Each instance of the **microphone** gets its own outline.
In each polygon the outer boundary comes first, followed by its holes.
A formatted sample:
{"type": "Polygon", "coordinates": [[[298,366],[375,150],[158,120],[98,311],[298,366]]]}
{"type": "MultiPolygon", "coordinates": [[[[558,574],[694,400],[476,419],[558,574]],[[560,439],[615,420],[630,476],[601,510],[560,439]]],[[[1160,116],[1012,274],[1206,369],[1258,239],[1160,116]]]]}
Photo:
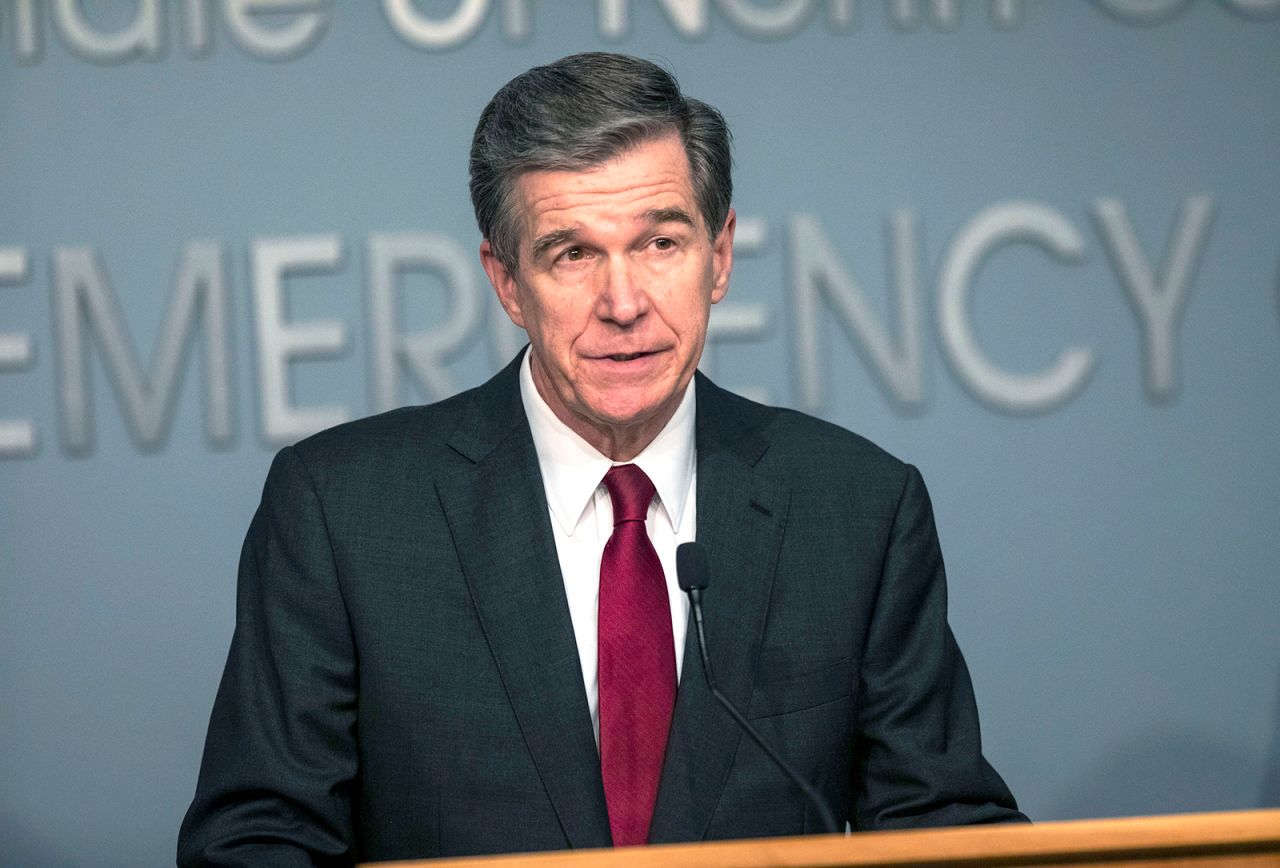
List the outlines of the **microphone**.
{"type": "Polygon", "coordinates": [[[709,568],[706,547],[699,542],[687,542],[677,546],[676,561],[678,582],[690,599],[702,664],[707,683],[714,697],[733,719],[802,793],[815,809],[828,833],[836,834],[838,830],[832,813],[822,796],[807,782],[766,742],[761,735],[721,691],[714,680],[708,653],[703,621],[702,594],[709,582],[709,568]]]}

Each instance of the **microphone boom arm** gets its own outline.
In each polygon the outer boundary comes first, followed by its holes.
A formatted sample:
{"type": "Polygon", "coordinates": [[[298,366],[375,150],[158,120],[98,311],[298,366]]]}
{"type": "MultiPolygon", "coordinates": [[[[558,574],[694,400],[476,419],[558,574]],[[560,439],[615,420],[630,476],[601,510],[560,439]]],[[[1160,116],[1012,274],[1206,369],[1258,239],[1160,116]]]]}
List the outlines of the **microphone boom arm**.
{"type": "Polygon", "coordinates": [[[687,587],[687,592],[691,602],[700,655],[705,676],[712,695],[733,719],[785,774],[805,796],[817,812],[824,827],[828,833],[837,834],[838,830],[832,812],[821,795],[790,766],[748,721],[720,689],[715,681],[709,659],[703,622],[700,587],[687,587]]]}

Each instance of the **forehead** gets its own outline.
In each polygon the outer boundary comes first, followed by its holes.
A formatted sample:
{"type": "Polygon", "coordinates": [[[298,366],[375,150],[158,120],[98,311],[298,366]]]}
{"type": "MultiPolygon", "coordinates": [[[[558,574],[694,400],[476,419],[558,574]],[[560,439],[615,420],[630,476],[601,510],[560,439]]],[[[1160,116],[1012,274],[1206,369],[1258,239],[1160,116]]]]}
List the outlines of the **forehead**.
{"type": "Polygon", "coordinates": [[[665,209],[680,209],[691,215],[696,213],[689,161],[680,138],[673,134],[644,142],[597,166],[582,170],[538,170],[526,172],[517,179],[516,188],[524,230],[522,240],[526,241],[542,233],[559,229],[619,228],[642,219],[648,214],[665,209]]]}

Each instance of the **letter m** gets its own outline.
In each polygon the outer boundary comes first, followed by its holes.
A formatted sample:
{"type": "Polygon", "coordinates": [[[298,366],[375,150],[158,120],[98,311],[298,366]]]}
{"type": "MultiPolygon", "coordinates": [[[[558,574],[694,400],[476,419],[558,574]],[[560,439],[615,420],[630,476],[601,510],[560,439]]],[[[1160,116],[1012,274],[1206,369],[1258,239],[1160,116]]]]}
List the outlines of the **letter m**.
{"type": "Polygon", "coordinates": [[[63,443],[70,452],[85,453],[93,448],[93,428],[87,343],[95,341],[132,436],[141,449],[157,449],[168,432],[184,352],[199,320],[204,332],[203,361],[206,436],[213,444],[225,444],[231,437],[231,396],[228,348],[228,303],[221,247],[217,242],[191,242],[184,247],[149,368],[144,371],[131,341],[122,311],[92,248],[55,248],[53,263],[53,306],[58,382],[58,400],[63,443]]]}

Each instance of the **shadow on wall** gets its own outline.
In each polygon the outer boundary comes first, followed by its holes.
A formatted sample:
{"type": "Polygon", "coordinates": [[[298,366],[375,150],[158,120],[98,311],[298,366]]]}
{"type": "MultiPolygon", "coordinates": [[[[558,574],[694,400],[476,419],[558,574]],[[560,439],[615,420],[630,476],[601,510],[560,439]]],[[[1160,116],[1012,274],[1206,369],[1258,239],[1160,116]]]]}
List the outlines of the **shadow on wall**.
{"type": "Polygon", "coordinates": [[[18,823],[13,817],[5,813],[0,813],[0,865],[9,866],[30,866],[30,868],[71,868],[74,863],[69,859],[59,854],[55,843],[18,823]]]}
{"type": "Polygon", "coordinates": [[[1268,762],[1264,773],[1263,784],[1259,802],[1259,807],[1280,807],[1280,676],[1277,682],[1274,722],[1268,762]]]}
{"type": "MultiPolygon", "coordinates": [[[[1239,810],[1257,807],[1246,794],[1254,792],[1259,778],[1258,753],[1202,733],[1155,729],[1118,745],[1095,766],[1083,770],[1076,783],[1061,798],[1050,816],[1057,818],[1110,817],[1168,813],[1239,810]]],[[[1280,743],[1280,729],[1273,740],[1271,768],[1265,786],[1274,792],[1276,777],[1276,748],[1280,743]]]]}

